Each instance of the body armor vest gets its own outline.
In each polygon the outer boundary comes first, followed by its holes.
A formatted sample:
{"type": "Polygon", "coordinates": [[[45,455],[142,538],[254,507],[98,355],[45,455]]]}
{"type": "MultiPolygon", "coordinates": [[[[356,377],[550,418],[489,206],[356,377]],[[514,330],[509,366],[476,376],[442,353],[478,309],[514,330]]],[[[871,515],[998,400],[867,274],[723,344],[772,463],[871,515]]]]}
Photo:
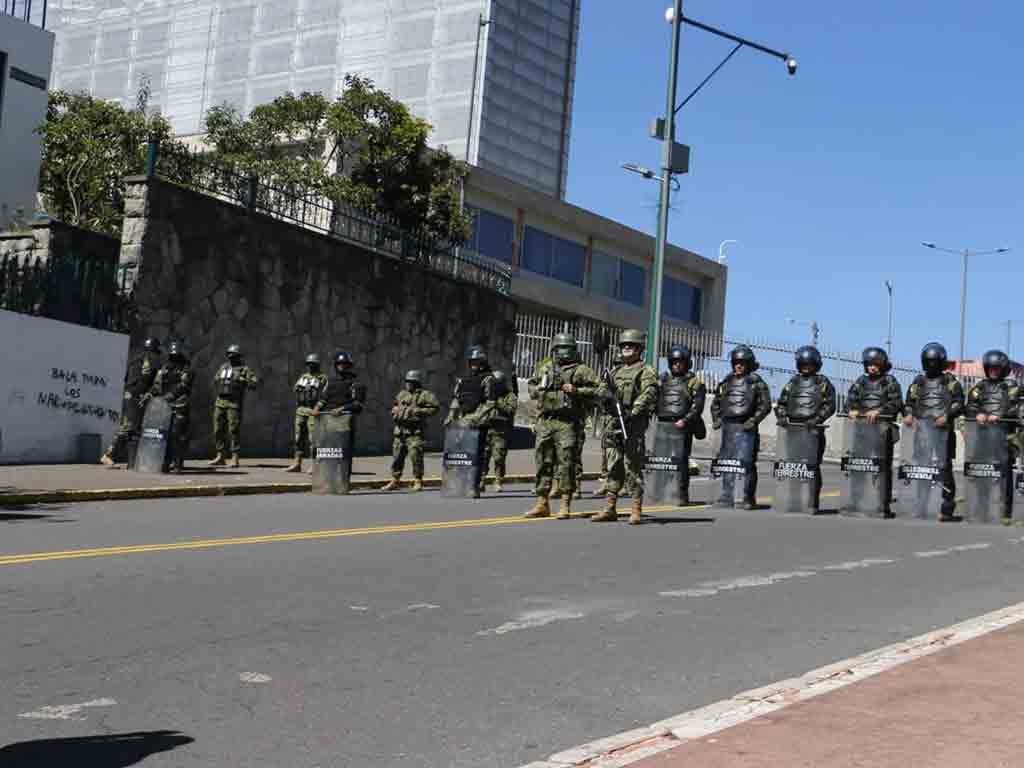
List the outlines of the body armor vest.
{"type": "Polygon", "coordinates": [[[748,419],[755,411],[755,404],[753,380],[750,374],[741,377],[731,374],[725,381],[723,392],[721,413],[724,419],[731,421],[739,421],[748,419]]]}
{"type": "Polygon", "coordinates": [[[356,383],[354,377],[348,376],[344,377],[334,377],[329,381],[324,389],[322,397],[327,410],[334,410],[339,408],[346,409],[356,400],[356,383]]]}
{"type": "Polygon", "coordinates": [[[790,389],[786,406],[787,417],[793,422],[804,422],[817,417],[820,411],[822,403],[822,392],[821,383],[817,375],[811,376],[796,376],[790,383],[790,389]]]}
{"type": "Polygon", "coordinates": [[[917,382],[917,398],[915,404],[913,416],[918,419],[929,418],[933,419],[947,414],[951,400],[949,389],[944,376],[939,376],[934,378],[920,377],[917,382]]]}
{"type": "Polygon", "coordinates": [[[312,374],[306,373],[297,381],[297,398],[299,406],[310,407],[315,406],[319,398],[321,386],[321,380],[316,376],[312,374]]]}
{"type": "Polygon", "coordinates": [[[173,366],[169,366],[163,369],[162,386],[162,396],[169,399],[176,397],[179,388],[182,382],[186,369],[182,367],[173,366]]]}
{"type": "Polygon", "coordinates": [[[690,376],[677,376],[666,374],[662,377],[657,413],[659,420],[676,422],[686,416],[691,406],[691,395],[688,384],[690,376]]]}
{"type": "Polygon", "coordinates": [[[484,400],[483,375],[474,375],[469,377],[459,380],[457,397],[460,411],[464,414],[472,413],[476,411],[484,400]]]}
{"type": "Polygon", "coordinates": [[[218,371],[216,376],[217,382],[217,395],[221,397],[236,398],[242,393],[242,386],[237,369],[229,364],[224,364],[218,371]]]}
{"type": "Polygon", "coordinates": [[[130,362],[126,372],[125,385],[125,390],[134,397],[138,397],[144,394],[151,387],[155,372],[151,370],[148,376],[144,375],[143,371],[148,361],[146,355],[140,355],[130,362]]]}
{"type": "Polygon", "coordinates": [[[887,376],[883,375],[875,379],[865,376],[861,376],[861,391],[862,397],[861,408],[866,411],[877,410],[881,409],[887,402],[885,391],[887,384],[887,376]]]}
{"type": "Polygon", "coordinates": [[[986,414],[1004,417],[1008,414],[1010,405],[1009,386],[1006,381],[997,381],[985,380],[979,385],[981,390],[979,402],[980,411],[986,414]]]}

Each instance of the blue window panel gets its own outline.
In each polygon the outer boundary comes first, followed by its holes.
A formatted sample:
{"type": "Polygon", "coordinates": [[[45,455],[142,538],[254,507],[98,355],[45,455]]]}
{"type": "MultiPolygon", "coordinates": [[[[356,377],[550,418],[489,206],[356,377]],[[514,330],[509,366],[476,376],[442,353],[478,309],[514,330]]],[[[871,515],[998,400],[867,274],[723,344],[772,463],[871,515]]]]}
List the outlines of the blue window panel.
{"type": "Polygon", "coordinates": [[[702,293],[701,289],[683,281],[676,280],[667,276],[664,280],[663,301],[663,313],[672,318],[695,325],[700,325],[702,300],[702,293]]]}
{"type": "Polygon", "coordinates": [[[586,248],[580,244],[559,238],[553,237],[554,250],[551,277],[576,286],[582,288],[584,284],[585,264],[585,258],[586,248]]]}
{"type": "Polygon", "coordinates": [[[618,298],[619,268],[621,262],[618,258],[595,250],[592,255],[591,266],[591,294],[612,298],[618,298]]]}
{"type": "Polygon", "coordinates": [[[515,225],[513,221],[503,216],[481,209],[467,206],[475,216],[472,238],[469,244],[472,249],[485,256],[508,264],[512,264],[515,225]]]}
{"type": "Polygon", "coordinates": [[[623,260],[621,264],[621,289],[619,297],[622,301],[641,307],[644,305],[646,277],[646,270],[642,267],[623,260]]]}
{"type": "Polygon", "coordinates": [[[543,275],[550,275],[552,259],[552,237],[546,233],[531,227],[525,227],[522,260],[521,264],[522,268],[543,275]]]}

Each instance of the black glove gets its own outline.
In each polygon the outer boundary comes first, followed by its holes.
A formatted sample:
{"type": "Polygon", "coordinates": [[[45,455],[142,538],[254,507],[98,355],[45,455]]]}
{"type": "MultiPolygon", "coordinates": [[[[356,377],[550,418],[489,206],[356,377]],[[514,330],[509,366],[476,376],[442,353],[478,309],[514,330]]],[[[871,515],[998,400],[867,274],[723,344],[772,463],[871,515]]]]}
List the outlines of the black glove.
{"type": "Polygon", "coordinates": [[[363,408],[363,404],[357,401],[354,401],[346,406],[345,409],[346,412],[352,414],[357,414],[362,412],[363,408]]]}
{"type": "Polygon", "coordinates": [[[749,432],[757,430],[757,422],[755,418],[750,418],[743,422],[743,430],[749,432]]]}

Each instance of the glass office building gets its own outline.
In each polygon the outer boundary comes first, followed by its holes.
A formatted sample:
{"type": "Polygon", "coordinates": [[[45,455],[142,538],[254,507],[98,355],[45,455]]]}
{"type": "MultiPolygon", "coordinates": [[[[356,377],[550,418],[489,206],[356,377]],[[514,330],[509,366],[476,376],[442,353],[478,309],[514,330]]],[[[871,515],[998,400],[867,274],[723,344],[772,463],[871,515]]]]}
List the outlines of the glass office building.
{"type": "Polygon", "coordinates": [[[367,76],[434,126],[432,144],[446,146],[455,156],[549,195],[564,198],[581,0],[275,0],[263,2],[223,0],[62,0],[51,7],[51,27],[57,34],[54,86],[131,104],[144,76],[151,82],[153,106],[166,115],[179,135],[201,134],[204,114],[212,106],[228,103],[245,112],[286,92],[316,91],[335,97],[346,73],[367,76]],[[481,32],[476,93],[472,84],[479,28],[481,32]]]}

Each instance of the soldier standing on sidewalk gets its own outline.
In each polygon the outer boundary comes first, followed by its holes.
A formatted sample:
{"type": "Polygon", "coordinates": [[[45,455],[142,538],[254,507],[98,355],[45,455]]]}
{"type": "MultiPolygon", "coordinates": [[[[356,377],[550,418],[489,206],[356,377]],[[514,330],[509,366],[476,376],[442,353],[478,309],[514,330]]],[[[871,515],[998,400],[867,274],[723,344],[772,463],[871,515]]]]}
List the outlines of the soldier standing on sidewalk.
{"type": "Polygon", "coordinates": [[[524,514],[526,518],[550,517],[549,497],[557,467],[561,500],[558,519],[568,519],[571,515],[571,502],[577,482],[577,442],[581,433],[580,422],[585,420],[587,411],[597,393],[600,382],[593,370],[578,361],[576,339],[569,333],[557,333],[552,340],[552,361],[543,366],[529,382],[530,397],[537,402],[536,446],[535,451],[537,504],[524,514]]]}
{"type": "Polygon", "coordinates": [[[225,455],[230,448],[231,467],[238,467],[241,443],[241,426],[245,394],[248,390],[257,386],[259,381],[255,373],[243,361],[241,349],[238,344],[232,344],[227,347],[226,353],[227,361],[218,369],[213,382],[216,398],[213,416],[213,436],[216,452],[215,458],[209,462],[208,466],[217,467],[226,465],[225,455]]]}
{"type": "Polygon", "coordinates": [[[286,472],[301,472],[304,454],[314,459],[316,454],[315,421],[312,412],[328,380],[326,375],[321,371],[321,360],[318,353],[310,353],[305,359],[306,372],[298,378],[293,388],[297,404],[294,425],[294,439],[295,451],[294,462],[286,468],[286,472]]]}
{"type": "Polygon", "coordinates": [[[493,375],[494,385],[492,395],[493,399],[491,413],[487,427],[487,449],[484,456],[487,461],[482,464],[480,481],[482,490],[489,466],[493,462],[495,479],[494,492],[502,492],[507,463],[508,439],[518,407],[518,391],[515,377],[508,377],[503,371],[494,371],[493,375]]]}
{"type": "MultiPolygon", "coordinates": [[[[481,467],[490,462],[487,453],[487,428],[493,408],[494,377],[489,364],[485,350],[481,346],[473,345],[467,352],[469,376],[457,379],[444,427],[457,422],[466,427],[479,430],[481,467]]],[[[473,491],[473,498],[479,498],[481,484],[479,480],[473,491]]]]}
{"type": "MultiPolygon", "coordinates": [[[[692,353],[687,346],[673,346],[668,353],[669,371],[661,376],[657,413],[657,419],[661,422],[672,422],[677,430],[685,432],[686,448],[684,452],[687,457],[691,456],[694,437],[704,439],[707,433],[703,415],[706,399],[706,386],[692,371],[692,353]]],[[[680,505],[689,505],[690,473],[688,464],[680,474],[680,505]]]]}
{"type": "Polygon", "coordinates": [[[617,501],[619,492],[630,476],[633,482],[632,508],[629,520],[630,524],[640,524],[642,515],[643,484],[643,467],[645,456],[645,439],[648,422],[656,407],[659,393],[657,372],[641,360],[646,336],[640,330],[626,330],[620,335],[619,346],[622,357],[622,365],[615,367],[600,384],[598,395],[607,401],[615,413],[615,429],[608,440],[607,459],[608,477],[606,483],[607,505],[605,510],[591,518],[592,522],[609,522],[617,520],[617,501]]]}
{"type": "Polygon", "coordinates": [[[160,367],[159,360],[161,354],[160,343],[158,339],[150,337],[145,339],[143,346],[143,353],[129,362],[126,370],[121,420],[112,443],[99,461],[106,466],[113,466],[129,438],[139,432],[143,414],[141,399],[150,390],[160,367]]]}
{"type": "Polygon", "coordinates": [[[392,480],[381,489],[385,491],[392,491],[398,488],[404,469],[406,454],[410,458],[414,480],[412,491],[421,491],[423,487],[425,438],[424,423],[426,419],[435,415],[440,409],[440,404],[433,392],[423,389],[424,377],[423,371],[414,369],[407,372],[405,379],[405,388],[396,395],[391,411],[394,422],[393,437],[393,445],[392,480]]]}
{"type": "Polygon", "coordinates": [[[174,416],[170,439],[173,452],[173,463],[169,469],[169,473],[181,473],[184,468],[184,459],[187,452],[190,433],[190,399],[194,377],[189,365],[183,342],[178,341],[170,343],[167,361],[157,373],[152,386],[145,400],[149,397],[161,397],[167,399],[172,408],[174,416]]]}

